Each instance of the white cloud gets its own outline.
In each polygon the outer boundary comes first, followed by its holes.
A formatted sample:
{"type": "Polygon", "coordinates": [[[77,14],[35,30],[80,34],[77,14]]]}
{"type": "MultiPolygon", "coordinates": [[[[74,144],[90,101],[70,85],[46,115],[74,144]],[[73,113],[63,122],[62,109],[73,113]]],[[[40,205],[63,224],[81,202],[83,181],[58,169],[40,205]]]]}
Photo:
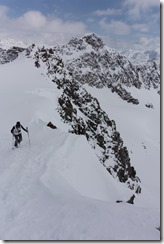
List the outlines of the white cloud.
{"type": "Polygon", "coordinates": [[[25,13],[23,15],[16,18],[9,18],[8,13],[9,9],[8,8],[4,6],[0,6],[0,30],[1,36],[10,37],[12,37],[18,39],[25,40],[29,42],[38,42],[42,41],[42,43],[46,42],[51,44],[55,43],[56,39],[59,41],[64,40],[64,36],[68,37],[71,33],[72,35],[76,35],[80,34],[81,35],[88,31],[84,23],[83,22],[63,21],[62,19],[55,17],[50,16],[52,17],[51,18],[44,15],[39,11],[32,11],[32,10],[25,13]]]}
{"type": "Polygon", "coordinates": [[[105,10],[98,10],[94,12],[97,16],[105,16],[116,15],[120,15],[121,14],[121,10],[119,9],[111,9],[109,8],[105,10]]]}
{"type": "Polygon", "coordinates": [[[160,9],[160,1],[158,0],[124,0],[124,6],[128,8],[128,14],[134,18],[139,18],[141,14],[141,12],[143,12],[149,10],[149,9],[155,7],[159,7],[160,9]]]}
{"type": "Polygon", "coordinates": [[[108,31],[110,35],[111,34],[114,33],[112,34],[122,35],[126,35],[130,33],[130,26],[127,24],[121,21],[117,21],[113,20],[111,22],[107,22],[105,18],[104,18],[100,20],[99,24],[103,30],[104,29],[107,33],[108,31]]]}
{"type": "MultiPolygon", "coordinates": [[[[79,21],[65,21],[61,18],[54,16],[46,16],[39,11],[29,11],[16,18],[9,17],[10,9],[3,5],[0,5],[0,38],[13,38],[17,40],[21,40],[26,43],[39,43],[43,45],[53,45],[66,43],[73,37],[80,37],[87,32],[91,32],[83,22],[79,21]]],[[[159,47],[160,40],[159,37],[153,38],[144,37],[144,33],[148,36],[148,31],[152,29],[153,22],[157,22],[159,16],[154,17],[147,25],[138,21],[134,24],[129,24],[120,20],[108,20],[107,17],[109,15],[113,16],[120,13],[112,9],[108,9],[104,10],[97,10],[97,16],[102,17],[102,19],[97,23],[95,19],[92,14],[87,21],[92,26],[96,25],[97,31],[101,28],[102,32],[105,36],[110,37],[110,42],[107,42],[108,45],[117,49],[134,48],[134,49],[149,48],[157,46],[159,47]]],[[[147,9],[151,6],[157,6],[158,0],[152,1],[152,0],[147,1],[143,0],[134,1],[126,0],[127,5],[130,12],[130,6],[134,10],[139,11],[143,2],[144,9],[147,9]],[[152,3],[150,5],[149,1],[152,3]]],[[[154,15],[157,13],[153,13],[154,15]]]]}
{"type": "Polygon", "coordinates": [[[115,38],[117,39],[114,39],[109,35],[105,36],[103,38],[106,44],[110,47],[120,51],[132,49],[133,50],[139,51],[152,50],[160,49],[160,37],[154,37],[136,36],[135,38],[131,39],[126,39],[126,40],[119,38],[121,39],[115,38]]]}
{"type": "Polygon", "coordinates": [[[153,49],[160,48],[160,37],[156,36],[158,37],[150,37],[140,36],[139,39],[138,43],[140,44],[138,45],[142,45],[143,49],[153,49]]]}
{"type": "Polygon", "coordinates": [[[141,32],[148,32],[149,30],[149,29],[148,25],[144,24],[135,24],[131,26],[134,30],[141,32]]]}
{"type": "Polygon", "coordinates": [[[64,22],[63,20],[58,18],[54,18],[53,20],[47,20],[46,27],[46,31],[53,33],[53,32],[57,32],[72,33],[85,33],[86,29],[86,26],[81,22],[72,22],[68,21],[64,22]]]}
{"type": "Polygon", "coordinates": [[[47,21],[45,16],[41,13],[38,11],[29,11],[27,12],[17,19],[15,21],[18,27],[20,26],[22,28],[34,30],[32,29],[39,29],[43,28],[46,24],[47,21]]]}

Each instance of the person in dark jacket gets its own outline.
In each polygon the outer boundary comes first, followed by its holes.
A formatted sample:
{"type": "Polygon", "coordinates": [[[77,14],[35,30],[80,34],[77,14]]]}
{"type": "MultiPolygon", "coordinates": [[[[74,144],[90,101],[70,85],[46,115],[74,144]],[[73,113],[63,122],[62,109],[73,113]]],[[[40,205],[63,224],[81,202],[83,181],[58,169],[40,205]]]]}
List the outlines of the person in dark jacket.
{"type": "Polygon", "coordinates": [[[20,144],[22,140],[22,136],[21,129],[22,129],[28,133],[28,128],[25,129],[21,124],[19,121],[18,121],[15,126],[13,126],[12,130],[11,128],[11,133],[12,133],[15,139],[15,141],[14,146],[17,147],[18,147],[18,144],[20,144]]]}

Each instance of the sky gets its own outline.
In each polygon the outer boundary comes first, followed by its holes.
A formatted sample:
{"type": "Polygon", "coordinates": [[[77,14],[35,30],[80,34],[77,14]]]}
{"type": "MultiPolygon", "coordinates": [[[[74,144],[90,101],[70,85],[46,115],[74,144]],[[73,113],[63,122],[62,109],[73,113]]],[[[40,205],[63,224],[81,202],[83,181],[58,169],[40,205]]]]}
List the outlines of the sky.
{"type": "Polygon", "coordinates": [[[101,37],[108,46],[120,50],[126,50],[130,49],[135,50],[156,49],[160,47],[160,0],[75,0],[30,0],[26,1],[14,0],[0,0],[0,39],[5,38],[13,38],[17,40],[21,40],[27,43],[35,42],[36,43],[42,43],[46,45],[53,45],[66,43],[73,37],[81,37],[86,33],[95,33],[101,37]]]}

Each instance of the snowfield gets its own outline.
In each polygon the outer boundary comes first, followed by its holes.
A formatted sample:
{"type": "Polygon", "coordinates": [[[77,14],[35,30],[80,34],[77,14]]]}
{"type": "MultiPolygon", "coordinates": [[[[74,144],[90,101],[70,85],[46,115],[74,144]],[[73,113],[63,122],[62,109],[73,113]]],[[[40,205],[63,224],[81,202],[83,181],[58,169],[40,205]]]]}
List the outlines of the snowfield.
{"type": "Polygon", "coordinates": [[[54,84],[35,67],[32,59],[28,58],[23,53],[15,61],[0,66],[1,85],[0,94],[0,111],[1,115],[0,140],[0,239],[5,240],[160,240],[160,233],[158,229],[160,225],[160,110],[160,99],[158,94],[154,94],[152,90],[146,91],[135,90],[133,95],[140,98],[142,102],[136,106],[125,102],[105,88],[101,89],[92,88],[85,85],[86,89],[99,100],[102,108],[116,121],[116,125],[130,153],[130,157],[141,180],[142,186],[142,193],[135,198],[134,205],[126,203],[132,195],[132,191],[114,179],[100,163],[94,151],[89,145],[85,137],[68,133],[68,126],[61,121],[57,109],[57,101],[60,91],[55,88],[54,84]],[[12,137],[10,131],[16,121],[20,121],[24,127],[28,126],[30,135],[30,146],[28,135],[23,131],[23,142],[18,149],[12,150],[12,137]],[[50,121],[56,125],[57,129],[53,130],[45,125],[50,121]],[[153,103],[155,109],[148,109],[145,105],[146,101],[153,103]],[[124,201],[116,204],[117,200],[124,201]]]}

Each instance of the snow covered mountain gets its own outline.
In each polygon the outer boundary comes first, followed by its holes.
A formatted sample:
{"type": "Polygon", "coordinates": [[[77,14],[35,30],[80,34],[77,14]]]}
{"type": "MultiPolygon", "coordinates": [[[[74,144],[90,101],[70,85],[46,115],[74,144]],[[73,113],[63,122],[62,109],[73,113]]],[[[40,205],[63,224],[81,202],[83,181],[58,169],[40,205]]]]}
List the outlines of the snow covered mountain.
{"type": "Polygon", "coordinates": [[[0,51],[0,69],[2,80],[1,101],[2,126],[0,130],[1,138],[0,175],[0,214],[3,224],[0,229],[0,237],[4,240],[160,240],[159,228],[160,224],[160,98],[160,73],[158,64],[154,61],[150,61],[145,64],[134,65],[124,56],[106,46],[100,38],[94,34],[88,34],[79,39],[72,39],[67,45],[50,48],[34,46],[34,44],[27,48],[15,47],[0,51]],[[17,120],[28,125],[30,131],[31,147],[26,136],[20,148],[14,151],[10,150],[10,129],[17,120]]]}
{"type": "Polygon", "coordinates": [[[16,40],[12,38],[0,38],[0,48],[3,49],[9,49],[13,47],[26,48],[30,45],[29,44],[25,44],[25,43],[19,40],[16,40]]]}
{"type": "Polygon", "coordinates": [[[160,50],[158,49],[154,50],[137,51],[132,50],[126,51],[122,51],[121,53],[127,57],[132,63],[137,64],[144,64],[148,61],[150,60],[154,61],[158,64],[160,64],[160,50]]]}

